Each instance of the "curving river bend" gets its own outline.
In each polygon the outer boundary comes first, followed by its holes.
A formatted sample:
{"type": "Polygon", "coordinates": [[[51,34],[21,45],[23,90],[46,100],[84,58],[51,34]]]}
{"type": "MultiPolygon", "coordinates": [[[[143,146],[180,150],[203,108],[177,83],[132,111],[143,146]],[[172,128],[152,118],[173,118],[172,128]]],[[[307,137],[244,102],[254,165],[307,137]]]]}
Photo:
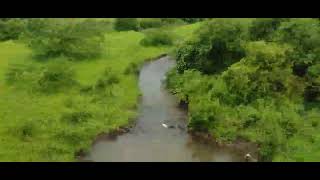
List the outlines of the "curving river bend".
{"type": "Polygon", "coordinates": [[[82,159],[86,161],[109,162],[133,161],[138,162],[185,162],[216,161],[221,162],[240,161],[244,161],[244,153],[236,148],[226,147],[218,147],[200,140],[195,140],[193,136],[189,135],[186,128],[187,122],[187,112],[178,107],[177,99],[164,88],[161,81],[165,76],[166,72],[171,68],[175,66],[175,62],[168,57],[163,57],[155,61],[145,64],[141,71],[139,78],[139,85],[143,95],[141,103],[139,107],[139,116],[135,126],[128,133],[118,136],[115,139],[105,138],[98,139],[94,144],[90,152],[82,159]],[[173,128],[165,128],[162,123],[175,127],[173,128]]]}

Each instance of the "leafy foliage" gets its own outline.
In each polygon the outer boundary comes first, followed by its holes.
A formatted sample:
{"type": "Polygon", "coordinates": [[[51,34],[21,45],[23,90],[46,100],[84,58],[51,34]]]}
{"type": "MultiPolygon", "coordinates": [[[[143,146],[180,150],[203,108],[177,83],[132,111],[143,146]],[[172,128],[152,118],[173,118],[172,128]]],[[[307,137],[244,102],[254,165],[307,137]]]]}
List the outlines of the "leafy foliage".
{"type": "Polygon", "coordinates": [[[78,60],[92,58],[97,58],[103,54],[104,46],[104,35],[102,30],[97,26],[88,26],[91,22],[92,21],[77,22],[73,22],[65,20],[32,19],[27,22],[27,29],[25,35],[25,40],[27,41],[30,48],[33,49],[34,56],[41,59],[53,58],[57,57],[64,56],[73,60],[78,60]]]}
{"type": "Polygon", "coordinates": [[[205,20],[205,18],[181,18],[182,20],[188,23],[193,23],[205,20]]]}
{"type": "Polygon", "coordinates": [[[114,25],[115,30],[120,31],[127,31],[131,30],[138,31],[139,29],[139,21],[135,18],[116,18],[114,25]]]}
{"type": "Polygon", "coordinates": [[[57,61],[59,62],[54,62],[49,64],[45,67],[43,69],[38,80],[37,81],[39,90],[45,92],[51,93],[52,92],[56,92],[62,89],[63,88],[68,88],[77,83],[74,79],[75,73],[71,66],[66,62],[64,61],[57,61]]]}
{"type": "Polygon", "coordinates": [[[146,32],[145,31],[145,36],[140,42],[141,45],[146,46],[155,46],[168,45],[172,45],[174,41],[174,35],[170,32],[162,29],[160,30],[150,30],[146,32]]]}
{"type": "Polygon", "coordinates": [[[162,23],[161,19],[157,18],[144,18],[139,21],[140,25],[141,30],[142,29],[155,28],[161,27],[163,25],[163,21],[162,23]]]}
{"type": "Polygon", "coordinates": [[[182,72],[187,69],[196,69],[203,72],[207,74],[212,74],[221,72],[229,66],[235,62],[239,61],[244,55],[244,51],[241,45],[241,38],[245,31],[239,22],[229,19],[214,19],[203,24],[196,34],[198,34],[195,38],[181,45],[177,50],[176,56],[178,67],[179,72],[182,72]]]}
{"type": "Polygon", "coordinates": [[[319,122],[319,76],[319,30],[320,26],[318,19],[255,19],[246,28],[230,20],[221,20],[210,20],[193,35],[192,39],[179,46],[176,51],[177,63],[177,68],[168,74],[167,85],[171,92],[175,94],[179,99],[188,103],[189,109],[189,126],[192,130],[208,132],[221,142],[233,141],[239,138],[248,140],[259,145],[259,160],[266,161],[313,161],[318,159],[317,145],[319,138],[317,131],[319,122]],[[215,46],[218,39],[225,46],[215,46]],[[236,56],[237,52],[241,52],[241,56],[236,56]],[[245,29],[249,30],[247,35],[245,29]]]}
{"type": "Polygon", "coordinates": [[[260,18],[253,21],[251,26],[250,27],[249,32],[251,40],[266,40],[270,41],[272,38],[273,34],[279,27],[281,22],[286,21],[289,19],[281,18],[260,18]]]}
{"type": "Polygon", "coordinates": [[[18,39],[21,34],[22,34],[24,30],[24,26],[25,24],[23,20],[17,18],[13,18],[5,19],[4,17],[4,20],[0,20],[0,41],[13,40],[14,40],[18,39]]]}

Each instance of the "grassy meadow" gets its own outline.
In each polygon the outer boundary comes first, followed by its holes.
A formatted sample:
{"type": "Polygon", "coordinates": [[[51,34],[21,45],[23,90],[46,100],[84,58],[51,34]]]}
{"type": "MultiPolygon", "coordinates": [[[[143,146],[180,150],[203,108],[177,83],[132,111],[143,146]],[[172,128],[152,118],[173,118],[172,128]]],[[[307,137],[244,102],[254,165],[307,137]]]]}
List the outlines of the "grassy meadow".
{"type": "MultiPolygon", "coordinates": [[[[88,150],[95,137],[101,133],[107,133],[127,124],[137,116],[136,109],[138,103],[139,91],[136,73],[126,70],[132,66],[136,68],[141,66],[145,60],[170,52],[171,46],[149,47],[142,46],[139,42],[144,37],[144,33],[133,31],[112,31],[105,32],[105,46],[103,56],[95,59],[87,59],[80,61],[67,61],[53,58],[43,62],[33,59],[31,50],[23,42],[12,40],[0,42],[0,136],[1,140],[0,153],[0,161],[76,161],[76,153],[80,150],[88,150]],[[41,74],[40,69],[57,63],[66,63],[66,68],[71,68],[74,73],[74,79],[78,84],[68,87],[63,87],[54,93],[43,93],[32,88],[41,74]],[[25,69],[22,80],[13,84],[5,83],[6,72],[11,68],[25,69]],[[90,90],[106,73],[113,75],[113,82],[102,90],[90,90]]],[[[173,28],[181,35],[190,33],[196,26],[190,25],[173,28]]]]}

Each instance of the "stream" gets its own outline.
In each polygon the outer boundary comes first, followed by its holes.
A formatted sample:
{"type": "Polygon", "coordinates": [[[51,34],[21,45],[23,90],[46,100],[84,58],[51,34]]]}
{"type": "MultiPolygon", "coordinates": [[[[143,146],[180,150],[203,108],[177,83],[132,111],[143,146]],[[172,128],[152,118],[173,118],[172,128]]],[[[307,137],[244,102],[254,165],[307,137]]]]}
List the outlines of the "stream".
{"type": "Polygon", "coordinates": [[[162,82],[165,76],[166,72],[175,66],[175,61],[166,56],[145,64],[140,73],[139,80],[139,86],[143,95],[138,110],[140,115],[138,117],[135,125],[129,132],[113,138],[98,138],[92,147],[89,153],[83,157],[83,161],[106,162],[221,162],[244,161],[245,152],[234,147],[224,146],[223,147],[202,141],[188,134],[187,129],[187,112],[179,107],[177,99],[166,90],[162,82]]]}

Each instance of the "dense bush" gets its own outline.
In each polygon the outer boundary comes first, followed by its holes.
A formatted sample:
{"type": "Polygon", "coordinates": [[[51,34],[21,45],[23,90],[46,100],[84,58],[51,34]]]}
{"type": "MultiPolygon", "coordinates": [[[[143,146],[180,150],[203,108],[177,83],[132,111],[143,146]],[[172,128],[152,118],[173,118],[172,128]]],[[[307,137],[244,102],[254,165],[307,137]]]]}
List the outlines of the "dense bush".
{"type": "Polygon", "coordinates": [[[150,30],[146,32],[145,31],[145,36],[140,42],[141,45],[146,46],[155,46],[168,45],[172,45],[174,41],[174,34],[169,31],[167,31],[163,29],[158,30],[158,29],[156,30],[150,30]]]}
{"type": "Polygon", "coordinates": [[[188,23],[193,23],[205,20],[207,18],[181,18],[182,20],[188,23]]]}
{"type": "Polygon", "coordinates": [[[305,97],[306,101],[311,101],[315,100],[319,98],[320,91],[320,85],[314,81],[317,81],[315,76],[307,75],[314,70],[315,65],[319,64],[320,50],[320,24],[318,20],[314,19],[291,19],[286,22],[282,22],[277,33],[276,40],[282,43],[287,43],[294,47],[294,51],[290,54],[290,58],[293,63],[293,73],[298,76],[303,77],[308,76],[306,79],[309,85],[305,90],[305,97]],[[309,67],[311,70],[309,71],[309,67]]]}
{"type": "Polygon", "coordinates": [[[277,41],[290,44],[293,46],[295,51],[292,55],[292,59],[295,66],[294,73],[303,77],[307,71],[306,69],[311,65],[317,62],[320,54],[320,48],[319,50],[320,40],[320,24],[318,20],[312,19],[292,19],[289,21],[281,23],[281,25],[277,34],[277,41]]]}
{"type": "Polygon", "coordinates": [[[237,63],[233,65],[227,70],[223,72],[222,77],[225,81],[231,94],[236,94],[235,98],[236,104],[243,103],[247,103],[258,98],[264,98],[269,96],[273,96],[277,94],[285,94],[285,93],[289,87],[287,82],[291,75],[291,66],[287,59],[286,55],[289,50],[285,47],[278,46],[277,44],[267,44],[262,41],[258,42],[254,42],[250,43],[246,46],[246,52],[247,56],[237,63]]]}
{"type": "Polygon", "coordinates": [[[19,82],[29,82],[37,78],[39,71],[40,73],[39,68],[38,68],[31,63],[27,64],[17,63],[10,63],[8,66],[8,68],[5,74],[5,79],[6,83],[10,85],[15,84],[19,82]]]}
{"type": "Polygon", "coordinates": [[[266,161],[300,161],[305,159],[315,160],[319,152],[316,147],[319,140],[317,133],[319,126],[320,65],[318,60],[319,54],[319,21],[312,19],[268,19],[254,20],[252,25],[248,26],[249,34],[237,25],[229,22],[233,20],[221,20],[208,21],[208,25],[202,26],[192,39],[181,45],[177,50],[177,69],[168,73],[167,86],[179,99],[188,103],[189,129],[208,132],[213,135],[218,141],[227,142],[233,141],[239,138],[247,140],[259,145],[259,160],[266,161]],[[219,54],[223,58],[229,57],[226,65],[218,62],[219,54]],[[231,56],[235,49],[241,49],[242,56],[231,56]],[[210,23],[221,22],[221,26],[211,26],[216,28],[210,28],[210,23]],[[305,101],[314,103],[309,106],[305,101]],[[251,41],[258,39],[262,41],[251,41]]]}
{"type": "Polygon", "coordinates": [[[140,27],[141,29],[156,28],[161,27],[163,25],[163,21],[162,23],[161,19],[157,18],[142,18],[141,20],[140,18],[139,24],[140,22],[140,27]]]}
{"type": "Polygon", "coordinates": [[[7,20],[0,20],[0,41],[13,40],[18,39],[21,33],[23,33],[24,29],[24,21],[20,19],[16,18],[11,18],[7,20]]]}
{"type": "Polygon", "coordinates": [[[118,84],[120,81],[120,79],[118,75],[110,71],[111,70],[107,68],[104,73],[103,76],[100,77],[97,81],[95,85],[95,89],[100,90],[104,90],[109,87],[113,86],[114,84],[118,84]]]}
{"type": "Polygon", "coordinates": [[[124,70],[124,74],[128,75],[129,74],[133,74],[138,75],[140,71],[139,67],[137,63],[132,63],[134,62],[130,63],[126,69],[124,70]]]}
{"type": "Polygon", "coordinates": [[[138,22],[137,18],[116,18],[115,23],[114,21],[114,26],[115,30],[120,31],[127,31],[132,30],[136,31],[139,30],[139,20],[138,22]]]}
{"type": "Polygon", "coordinates": [[[104,35],[102,30],[97,26],[87,26],[90,21],[78,22],[69,22],[63,19],[59,20],[41,19],[32,19],[28,21],[25,35],[25,39],[29,46],[33,51],[35,57],[42,59],[52,58],[62,56],[75,60],[94,58],[101,56],[104,52],[104,35]]]}
{"type": "Polygon", "coordinates": [[[281,22],[286,21],[289,19],[279,18],[258,18],[253,21],[252,24],[249,29],[249,33],[251,40],[267,40],[267,41],[271,40],[273,33],[277,30],[280,25],[281,22]]]}
{"type": "Polygon", "coordinates": [[[19,124],[18,124],[14,127],[10,128],[9,132],[10,131],[14,136],[16,136],[24,141],[28,141],[32,139],[31,138],[35,137],[38,132],[39,128],[38,123],[37,125],[36,120],[32,119],[26,119],[19,124]]]}
{"type": "Polygon", "coordinates": [[[78,124],[83,122],[87,122],[90,117],[91,119],[92,115],[90,112],[86,111],[75,111],[73,112],[67,112],[63,114],[61,118],[62,120],[72,124],[78,124]]]}
{"type": "Polygon", "coordinates": [[[166,25],[172,25],[176,24],[177,25],[183,24],[186,22],[179,18],[160,18],[163,24],[166,25]]]}
{"type": "Polygon", "coordinates": [[[39,90],[49,93],[54,92],[56,92],[62,89],[69,88],[73,85],[77,84],[76,83],[74,79],[75,72],[74,71],[70,64],[64,61],[58,61],[49,64],[44,67],[37,81],[39,90]]]}
{"type": "Polygon", "coordinates": [[[235,62],[239,61],[245,55],[244,50],[241,46],[241,39],[245,31],[242,26],[239,22],[231,19],[215,19],[204,23],[197,33],[197,37],[185,43],[178,47],[176,55],[177,65],[179,72],[182,72],[187,69],[197,69],[207,74],[211,74],[218,73],[224,70],[229,66],[235,62]]]}
{"type": "Polygon", "coordinates": [[[99,20],[89,19],[87,19],[82,22],[81,21],[81,25],[84,29],[85,28],[89,31],[99,31],[96,33],[101,32],[112,31],[113,27],[113,23],[111,21],[107,20],[101,20],[97,21],[99,20]]]}

